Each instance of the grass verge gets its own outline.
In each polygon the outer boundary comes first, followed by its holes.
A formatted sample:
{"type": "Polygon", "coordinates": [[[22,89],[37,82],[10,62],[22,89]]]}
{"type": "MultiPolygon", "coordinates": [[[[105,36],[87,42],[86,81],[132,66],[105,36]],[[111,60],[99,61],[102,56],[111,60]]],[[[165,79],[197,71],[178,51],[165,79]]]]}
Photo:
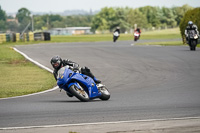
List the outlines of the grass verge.
{"type": "MultiPolygon", "coordinates": [[[[81,35],[63,36],[62,35],[56,36],[52,36],[50,42],[89,42],[106,41],[111,41],[111,43],[113,38],[112,34],[101,34],[99,35],[81,35]]],[[[155,39],[159,40],[166,39],[174,39],[181,38],[180,32],[178,27],[173,29],[162,30],[154,31],[150,31],[142,32],[140,40],[141,39],[155,39]]],[[[133,40],[134,37],[133,34],[121,34],[119,38],[119,40],[133,40]]]]}
{"type": "Polygon", "coordinates": [[[168,42],[150,42],[140,43],[135,44],[137,45],[155,45],[168,46],[181,46],[184,44],[180,41],[172,41],[168,42]]]}
{"type": "Polygon", "coordinates": [[[32,63],[28,61],[21,55],[16,52],[12,49],[10,47],[14,46],[10,44],[0,44],[0,94],[0,98],[10,97],[23,95],[42,91],[52,88],[55,84],[55,80],[52,75],[51,73],[50,73],[45,70],[38,68],[37,66],[32,63]]]}

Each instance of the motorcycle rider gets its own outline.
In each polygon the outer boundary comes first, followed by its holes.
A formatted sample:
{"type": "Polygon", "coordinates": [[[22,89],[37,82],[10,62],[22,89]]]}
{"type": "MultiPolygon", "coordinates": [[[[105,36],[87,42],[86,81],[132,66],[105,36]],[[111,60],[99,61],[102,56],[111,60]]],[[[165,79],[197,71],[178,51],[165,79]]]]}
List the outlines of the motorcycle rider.
{"type": "Polygon", "coordinates": [[[113,42],[115,42],[118,38],[120,35],[120,27],[118,27],[114,30],[113,35],[113,42]]]}
{"type": "Polygon", "coordinates": [[[114,33],[117,32],[120,34],[120,27],[117,27],[114,32],[114,33]]]}
{"type": "Polygon", "coordinates": [[[57,77],[59,69],[67,65],[68,65],[70,69],[76,72],[76,71],[80,71],[80,73],[84,74],[92,78],[95,82],[97,84],[101,83],[101,81],[97,79],[96,78],[92,73],[90,69],[87,67],[81,67],[80,69],[79,64],[68,59],[66,59],[62,60],[60,56],[56,55],[58,56],[54,56],[52,57],[50,62],[54,69],[53,74],[55,79],[57,80],[57,77]]]}
{"type": "Polygon", "coordinates": [[[141,31],[139,27],[134,31],[137,31],[139,33],[139,37],[138,40],[140,37],[141,31]]]}
{"type": "Polygon", "coordinates": [[[194,24],[192,23],[194,22],[190,21],[189,20],[188,25],[185,30],[186,40],[188,44],[188,33],[190,30],[194,30],[195,31],[195,35],[196,33],[198,37],[199,35],[198,27],[194,24]]]}

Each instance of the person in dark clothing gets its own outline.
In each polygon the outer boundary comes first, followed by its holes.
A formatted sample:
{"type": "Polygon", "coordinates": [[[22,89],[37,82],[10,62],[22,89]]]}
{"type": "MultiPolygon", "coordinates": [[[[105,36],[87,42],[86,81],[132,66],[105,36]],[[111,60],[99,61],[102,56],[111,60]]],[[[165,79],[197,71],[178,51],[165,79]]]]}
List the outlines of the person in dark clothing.
{"type": "Polygon", "coordinates": [[[118,32],[120,35],[120,27],[117,27],[114,32],[118,32]]]}
{"type": "Polygon", "coordinates": [[[140,28],[138,27],[135,31],[139,33],[139,35],[138,40],[140,38],[141,32],[140,28]]]}
{"type": "Polygon", "coordinates": [[[97,84],[101,83],[101,81],[97,79],[96,78],[92,73],[90,69],[87,67],[81,67],[81,68],[78,66],[80,65],[75,62],[71,61],[68,59],[62,60],[60,56],[55,56],[53,57],[52,58],[50,62],[54,69],[53,74],[55,79],[57,80],[58,73],[59,69],[63,67],[68,65],[71,70],[76,71],[80,71],[80,73],[84,74],[92,78],[95,82],[97,84]]]}
{"type": "Polygon", "coordinates": [[[195,31],[195,35],[196,33],[199,37],[199,33],[198,28],[195,24],[194,25],[192,21],[190,21],[189,20],[188,25],[185,30],[186,41],[188,42],[188,34],[190,30],[194,30],[195,31]]]}
{"type": "Polygon", "coordinates": [[[138,28],[135,30],[139,32],[139,34],[141,34],[141,32],[140,28],[138,28]]]}

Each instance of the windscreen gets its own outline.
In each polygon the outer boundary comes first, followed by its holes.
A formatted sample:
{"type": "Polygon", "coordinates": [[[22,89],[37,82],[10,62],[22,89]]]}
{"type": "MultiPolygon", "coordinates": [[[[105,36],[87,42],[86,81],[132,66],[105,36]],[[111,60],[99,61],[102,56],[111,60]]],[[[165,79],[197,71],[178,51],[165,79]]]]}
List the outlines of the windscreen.
{"type": "Polygon", "coordinates": [[[66,67],[62,67],[58,72],[58,74],[57,79],[61,78],[64,73],[66,68],[68,68],[68,66],[64,66],[66,67]]]}

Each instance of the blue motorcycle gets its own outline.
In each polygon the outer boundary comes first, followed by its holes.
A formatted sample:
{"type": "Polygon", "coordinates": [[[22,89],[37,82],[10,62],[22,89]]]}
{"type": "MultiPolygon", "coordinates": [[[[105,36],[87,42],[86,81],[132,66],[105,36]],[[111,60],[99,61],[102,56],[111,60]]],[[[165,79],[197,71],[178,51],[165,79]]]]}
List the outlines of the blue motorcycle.
{"type": "Polygon", "coordinates": [[[107,100],[110,98],[110,94],[107,88],[102,84],[96,84],[92,78],[86,75],[82,74],[77,71],[77,72],[72,71],[69,67],[70,66],[64,66],[66,67],[62,67],[58,72],[57,81],[57,85],[58,85],[60,89],[64,89],[69,95],[74,96],[80,100],[81,101],[86,102],[92,99],[99,98],[102,100],[107,100]]]}

